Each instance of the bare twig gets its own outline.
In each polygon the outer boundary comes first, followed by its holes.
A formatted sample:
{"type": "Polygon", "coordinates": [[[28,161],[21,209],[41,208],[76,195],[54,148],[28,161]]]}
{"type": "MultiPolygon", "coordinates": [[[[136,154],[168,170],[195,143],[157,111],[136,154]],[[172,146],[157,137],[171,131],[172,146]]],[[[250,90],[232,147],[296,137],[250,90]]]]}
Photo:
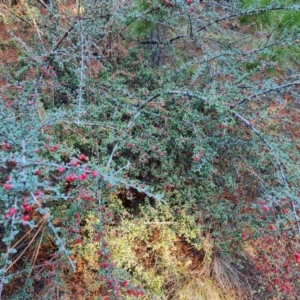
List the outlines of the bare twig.
{"type": "MultiPolygon", "coordinates": [[[[2,259],[4,259],[3,267],[0,270],[2,274],[2,276],[0,282],[0,300],[2,294],[5,282],[5,278],[7,266],[9,266],[9,257],[10,253],[13,248],[11,244],[12,244],[12,241],[9,241],[7,245],[7,250],[3,258],[3,256],[2,255],[2,259]]],[[[14,231],[15,215],[13,215],[11,221],[11,226],[10,230],[9,237],[13,237],[14,235],[14,231]]],[[[17,200],[15,197],[15,201],[14,205],[16,206],[17,200]]]]}
{"type": "Polygon", "coordinates": [[[261,91],[260,92],[253,95],[249,97],[243,99],[237,103],[233,105],[230,106],[231,110],[232,109],[242,104],[247,101],[249,101],[254,98],[267,94],[274,91],[278,91],[278,90],[286,88],[291,86],[300,84],[300,81],[295,81],[293,82],[292,82],[275,87],[273,87],[267,90],[261,91]]]}
{"type": "Polygon", "coordinates": [[[166,92],[168,93],[166,94],[173,95],[180,95],[192,98],[195,98],[200,99],[206,102],[207,100],[208,102],[208,98],[201,96],[198,95],[194,93],[184,91],[176,90],[171,90],[166,92]]]}
{"type": "MultiPolygon", "coordinates": [[[[50,227],[54,234],[56,238],[58,243],[59,243],[60,248],[65,254],[70,264],[73,269],[74,273],[76,271],[76,267],[69,254],[69,252],[66,248],[64,243],[59,236],[56,229],[52,223],[49,216],[47,216],[48,226],[50,227]]],[[[31,191],[30,194],[33,199],[37,205],[40,209],[43,209],[41,205],[38,201],[34,194],[31,191]]]]}
{"type": "MultiPolygon", "coordinates": [[[[290,190],[289,185],[284,168],[275,150],[271,144],[266,139],[261,132],[256,129],[251,122],[236,112],[233,111],[233,113],[236,117],[237,118],[249,127],[263,142],[268,148],[275,159],[276,161],[277,166],[280,172],[282,180],[284,183],[285,187],[288,191],[290,190]]],[[[296,207],[292,198],[293,197],[289,197],[292,210],[296,224],[297,224],[298,232],[300,235],[300,221],[298,216],[296,207]]]]}
{"type": "Polygon", "coordinates": [[[81,113],[83,97],[84,77],[85,79],[84,70],[85,69],[84,62],[84,53],[85,49],[84,44],[84,38],[82,32],[81,33],[81,51],[80,70],[80,80],[79,84],[78,103],[78,109],[77,124],[79,127],[80,123],[81,113]]]}
{"type": "Polygon", "coordinates": [[[48,7],[43,0],[37,0],[37,2],[38,2],[44,7],[42,8],[48,9],[48,7]]]}
{"type": "Polygon", "coordinates": [[[162,94],[158,93],[160,94],[156,94],[156,95],[149,98],[144,102],[137,108],[137,112],[131,121],[128,123],[126,131],[129,131],[141,113],[141,112],[145,106],[155,99],[157,98],[162,94]]]}
{"type": "MultiPolygon", "coordinates": [[[[7,272],[19,259],[23,257],[23,255],[32,244],[34,241],[36,237],[39,233],[43,227],[42,225],[41,228],[40,226],[34,235],[31,239],[29,243],[27,243],[26,247],[24,249],[13,262],[9,265],[5,271],[7,272]]],[[[44,216],[43,221],[44,223],[45,221],[47,217],[48,216],[44,216]]],[[[15,248],[16,245],[15,244],[12,248],[12,249],[15,248]]]]}
{"type": "Polygon", "coordinates": [[[271,11],[276,11],[280,10],[284,11],[295,10],[299,9],[299,6],[295,7],[297,6],[278,6],[276,7],[269,7],[257,9],[243,11],[239,11],[235,13],[230,14],[212,21],[207,24],[206,24],[198,29],[197,28],[197,32],[199,32],[206,29],[211,26],[216,24],[222,21],[234,18],[239,17],[246,15],[258,14],[271,11]]]}
{"type": "Polygon", "coordinates": [[[6,10],[12,15],[16,17],[30,26],[32,26],[32,24],[31,24],[23,18],[17,14],[15,13],[8,7],[7,7],[2,1],[1,6],[6,10]]]}
{"type": "MultiPolygon", "coordinates": [[[[140,116],[141,112],[146,106],[149,103],[160,96],[161,94],[159,93],[154,96],[150,97],[145,101],[141,104],[140,105],[137,109],[137,111],[135,115],[132,119],[128,124],[125,131],[127,133],[132,127],[139,116],[140,116]]],[[[108,169],[112,161],[114,155],[119,145],[119,142],[117,142],[114,147],[112,151],[107,164],[106,166],[108,169]]]]}

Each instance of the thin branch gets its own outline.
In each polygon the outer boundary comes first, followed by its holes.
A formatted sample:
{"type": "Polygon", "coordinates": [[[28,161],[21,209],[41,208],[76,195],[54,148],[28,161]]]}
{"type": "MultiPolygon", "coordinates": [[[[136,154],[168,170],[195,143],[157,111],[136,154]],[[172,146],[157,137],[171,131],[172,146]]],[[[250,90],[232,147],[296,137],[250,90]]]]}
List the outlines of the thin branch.
{"type": "Polygon", "coordinates": [[[247,11],[234,13],[215,20],[197,29],[197,32],[199,32],[205,29],[222,21],[229,19],[246,15],[258,14],[266,12],[273,11],[283,10],[283,11],[287,10],[287,11],[291,10],[295,10],[297,9],[296,5],[295,7],[288,7],[280,6],[278,7],[268,7],[259,9],[255,9],[247,11]]]}
{"type": "MultiPolygon", "coordinates": [[[[39,233],[43,227],[42,225],[41,228],[40,226],[34,235],[31,239],[27,244],[23,251],[19,254],[17,258],[6,268],[5,272],[7,272],[19,259],[23,257],[23,255],[32,244],[34,241],[36,237],[39,233]]],[[[43,220],[44,223],[45,221],[45,215],[42,220],[43,220]]],[[[13,249],[15,246],[15,245],[11,248],[13,249]]]]}
{"type": "MultiPolygon", "coordinates": [[[[276,160],[276,163],[281,175],[282,180],[287,190],[289,191],[289,185],[285,172],[284,168],[276,152],[271,144],[264,138],[263,134],[256,129],[251,122],[236,112],[231,112],[241,121],[249,127],[263,142],[268,148],[276,160]]],[[[298,230],[299,235],[300,233],[300,221],[298,217],[297,210],[292,198],[293,197],[289,197],[292,210],[297,226],[298,230]]]]}
{"type": "Polygon", "coordinates": [[[134,22],[140,17],[141,17],[148,14],[148,13],[152,13],[151,12],[156,10],[156,8],[153,9],[153,8],[145,12],[144,13],[137,16],[132,19],[134,20],[129,21],[118,33],[112,40],[114,40],[118,35],[122,34],[123,31],[134,22]]]}
{"type": "Polygon", "coordinates": [[[171,90],[166,92],[168,93],[166,94],[175,95],[180,95],[192,98],[195,98],[200,99],[206,102],[208,101],[208,98],[201,96],[198,95],[194,93],[184,91],[176,90],[171,90]]]}
{"type": "MultiPolygon", "coordinates": [[[[1,272],[3,272],[2,277],[0,281],[0,300],[1,298],[5,282],[5,272],[7,268],[8,265],[9,267],[9,256],[12,249],[13,249],[11,245],[13,241],[9,241],[7,245],[7,250],[4,257],[4,263],[2,263],[3,268],[2,266],[1,272]]],[[[15,215],[13,215],[11,221],[11,226],[10,230],[9,237],[13,237],[14,235],[14,231],[15,215]]],[[[17,200],[15,197],[14,205],[16,208],[16,204],[17,200]]],[[[2,258],[3,260],[3,257],[2,258]]]]}
{"type": "Polygon", "coordinates": [[[22,140],[21,144],[22,148],[22,152],[21,161],[22,161],[21,172],[22,176],[21,180],[24,189],[26,188],[27,178],[27,174],[26,159],[26,155],[25,157],[26,151],[26,144],[25,140],[22,140]]]}
{"type": "Polygon", "coordinates": [[[12,246],[12,248],[16,248],[18,244],[19,245],[23,240],[24,239],[32,232],[30,231],[32,231],[37,227],[39,226],[37,225],[41,225],[39,224],[45,221],[45,220],[46,219],[42,218],[35,227],[30,228],[18,241],[12,246]]]}
{"type": "Polygon", "coordinates": [[[106,166],[106,168],[109,168],[112,161],[114,155],[119,145],[119,142],[117,142],[114,147],[112,151],[106,166]]]}
{"type": "MultiPolygon", "coordinates": [[[[52,223],[49,216],[47,216],[48,225],[52,230],[62,251],[64,252],[66,256],[69,261],[69,262],[72,267],[74,272],[76,271],[76,267],[74,263],[70,257],[68,252],[69,252],[66,248],[63,241],[61,239],[57,233],[57,231],[53,224],[52,223]]],[[[31,191],[30,194],[33,199],[39,208],[42,209],[42,208],[41,204],[40,204],[35,196],[31,191]]]]}
{"type": "Polygon", "coordinates": [[[80,74],[79,90],[78,97],[78,110],[77,125],[80,126],[81,111],[82,107],[83,97],[84,78],[85,78],[84,69],[85,69],[84,64],[84,50],[85,52],[84,43],[84,38],[82,32],[81,35],[81,49],[80,74]]]}
{"type": "Polygon", "coordinates": [[[235,10],[239,12],[240,12],[240,10],[231,5],[228,5],[228,3],[224,4],[225,3],[218,3],[214,1],[210,2],[202,1],[202,4],[204,4],[212,6],[217,6],[225,10],[226,11],[230,11],[235,10]],[[227,5],[229,6],[226,6],[227,5]]]}
{"type": "Polygon", "coordinates": [[[23,18],[15,13],[8,7],[4,4],[2,3],[1,2],[1,6],[5,9],[11,14],[16,17],[30,26],[32,26],[32,24],[31,24],[23,18]]]}
{"type": "Polygon", "coordinates": [[[48,7],[43,0],[37,0],[37,2],[38,2],[44,7],[42,8],[48,9],[48,7]]]}
{"type": "Polygon", "coordinates": [[[44,47],[42,38],[40,33],[40,29],[39,29],[35,20],[33,16],[33,13],[32,15],[30,11],[30,16],[33,22],[34,26],[36,29],[37,34],[39,38],[41,46],[42,46],[44,55],[46,54],[46,52],[45,47],[44,47]]]}
{"type": "Polygon", "coordinates": [[[165,225],[176,224],[176,222],[169,221],[165,221],[163,222],[145,222],[144,225],[165,225]]]}
{"type": "MultiPolygon", "coordinates": [[[[156,94],[156,95],[149,98],[141,104],[139,106],[137,109],[137,112],[133,118],[128,124],[125,131],[127,133],[133,126],[138,117],[140,116],[141,112],[146,105],[161,95],[160,93],[158,94],[156,94]]],[[[110,168],[109,167],[112,161],[114,155],[119,145],[119,142],[117,142],[114,147],[109,158],[108,163],[107,162],[106,168],[110,168]]]]}
{"type": "Polygon", "coordinates": [[[73,25],[69,28],[59,40],[56,45],[52,51],[53,52],[55,52],[60,46],[70,33],[74,30],[75,26],[77,23],[77,21],[75,21],[73,25]]]}
{"type": "Polygon", "coordinates": [[[230,106],[231,110],[232,109],[242,104],[247,101],[249,101],[254,98],[259,96],[267,94],[274,91],[278,91],[278,90],[282,89],[295,85],[300,84],[300,81],[295,81],[290,83],[281,85],[276,87],[271,88],[267,90],[261,91],[260,92],[253,95],[249,97],[243,99],[237,103],[233,105],[230,106]]]}
{"type": "Polygon", "coordinates": [[[138,108],[137,107],[137,112],[131,121],[128,123],[126,131],[128,132],[130,130],[134,123],[141,113],[142,109],[148,104],[152,101],[160,96],[162,94],[158,93],[160,94],[156,94],[156,95],[149,98],[144,102],[140,104],[138,108]]]}

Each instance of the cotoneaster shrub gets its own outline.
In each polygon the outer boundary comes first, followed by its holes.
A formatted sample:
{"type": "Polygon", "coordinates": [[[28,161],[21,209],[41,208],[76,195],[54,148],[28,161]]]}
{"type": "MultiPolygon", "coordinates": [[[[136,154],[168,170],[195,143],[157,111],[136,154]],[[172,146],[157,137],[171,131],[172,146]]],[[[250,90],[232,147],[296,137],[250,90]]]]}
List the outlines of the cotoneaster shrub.
{"type": "MultiPolygon", "coordinates": [[[[215,296],[209,296],[208,289],[198,290],[198,297],[241,298],[246,286],[239,289],[244,274],[230,267],[233,260],[241,269],[251,263],[257,268],[257,282],[253,286],[252,296],[296,298],[298,293],[299,257],[297,214],[299,195],[297,116],[298,78],[288,75],[288,68],[298,69],[293,60],[299,56],[298,7],[293,3],[237,2],[233,4],[201,3],[194,1],[137,1],[82,2],[76,6],[70,3],[30,4],[5,9],[5,20],[19,58],[11,63],[2,62],[0,153],[2,246],[0,290],[4,297],[50,299],[75,295],[80,299],[119,299],[165,297],[182,299],[181,289],[189,291],[196,283],[188,278],[198,270],[197,281],[202,282],[205,276],[212,280],[206,284],[215,288],[215,296]],[[199,264],[192,260],[193,269],[189,263],[170,267],[180,257],[175,248],[177,242],[186,243],[199,254],[199,264]],[[268,27],[259,26],[259,17],[274,14],[284,20],[289,13],[296,20],[287,27],[269,20],[268,27]],[[277,239],[281,244],[281,258],[274,254],[277,239]],[[170,288],[175,282],[178,290],[170,288]]],[[[188,256],[192,254],[181,245],[176,247],[188,256]]]]}

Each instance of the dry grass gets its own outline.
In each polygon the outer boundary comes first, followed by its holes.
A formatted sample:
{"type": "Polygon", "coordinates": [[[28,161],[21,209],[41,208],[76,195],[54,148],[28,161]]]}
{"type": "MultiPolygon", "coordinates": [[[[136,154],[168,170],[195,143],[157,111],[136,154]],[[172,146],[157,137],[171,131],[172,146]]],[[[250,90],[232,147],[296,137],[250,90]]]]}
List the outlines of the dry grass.
{"type": "Polygon", "coordinates": [[[239,271],[227,257],[223,256],[215,256],[213,262],[213,269],[214,275],[213,275],[218,286],[228,295],[238,299],[251,299],[251,288],[247,280],[247,277],[239,271]]]}
{"type": "MultiPolygon", "coordinates": [[[[176,246],[174,251],[174,245],[170,245],[169,251],[162,253],[157,253],[157,257],[152,259],[162,262],[158,265],[152,265],[152,274],[155,274],[164,281],[162,288],[162,292],[166,297],[162,299],[179,300],[235,300],[252,299],[253,290],[251,286],[248,282],[247,278],[228,257],[219,255],[214,252],[213,242],[208,238],[203,238],[203,247],[199,250],[185,242],[181,241],[176,242],[176,246]],[[169,257],[166,261],[166,253],[169,257]]],[[[145,253],[137,253],[137,256],[145,256],[145,253]]]]}
{"type": "Polygon", "coordinates": [[[228,258],[219,256],[214,256],[212,260],[205,259],[200,267],[190,272],[186,270],[179,273],[175,277],[174,274],[168,283],[169,289],[169,295],[168,299],[181,300],[234,300],[251,299],[251,287],[248,283],[246,276],[241,273],[232,263],[228,258]]]}

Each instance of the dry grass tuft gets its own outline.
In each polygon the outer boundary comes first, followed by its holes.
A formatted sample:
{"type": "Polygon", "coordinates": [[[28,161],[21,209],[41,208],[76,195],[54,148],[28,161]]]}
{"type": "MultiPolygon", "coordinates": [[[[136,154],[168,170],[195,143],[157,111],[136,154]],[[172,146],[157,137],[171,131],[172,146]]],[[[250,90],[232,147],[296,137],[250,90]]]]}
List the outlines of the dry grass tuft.
{"type": "Polygon", "coordinates": [[[210,247],[205,247],[198,255],[199,262],[197,263],[194,256],[193,259],[193,264],[189,265],[188,268],[174,268],[163,275],[167,282],[166,287],[167,293],[167,299],[178,300],[235,300],[252,299],[252,290],[251,286],[248,282],[246,275],[242,274],[227,256],[223,256],[212,253],[210,247]],[[168,274],[172,272],[172,276],[168,274]]]}
{"type": "Polygon", "coordinates": [[[215,255],[213,262],[213,276],[218,286],[228,295],[234,298],[241,299],[251,299],[251,288],[246,276],[239,271],[229,259],[225,256],[219,256],[215,255]]]}

